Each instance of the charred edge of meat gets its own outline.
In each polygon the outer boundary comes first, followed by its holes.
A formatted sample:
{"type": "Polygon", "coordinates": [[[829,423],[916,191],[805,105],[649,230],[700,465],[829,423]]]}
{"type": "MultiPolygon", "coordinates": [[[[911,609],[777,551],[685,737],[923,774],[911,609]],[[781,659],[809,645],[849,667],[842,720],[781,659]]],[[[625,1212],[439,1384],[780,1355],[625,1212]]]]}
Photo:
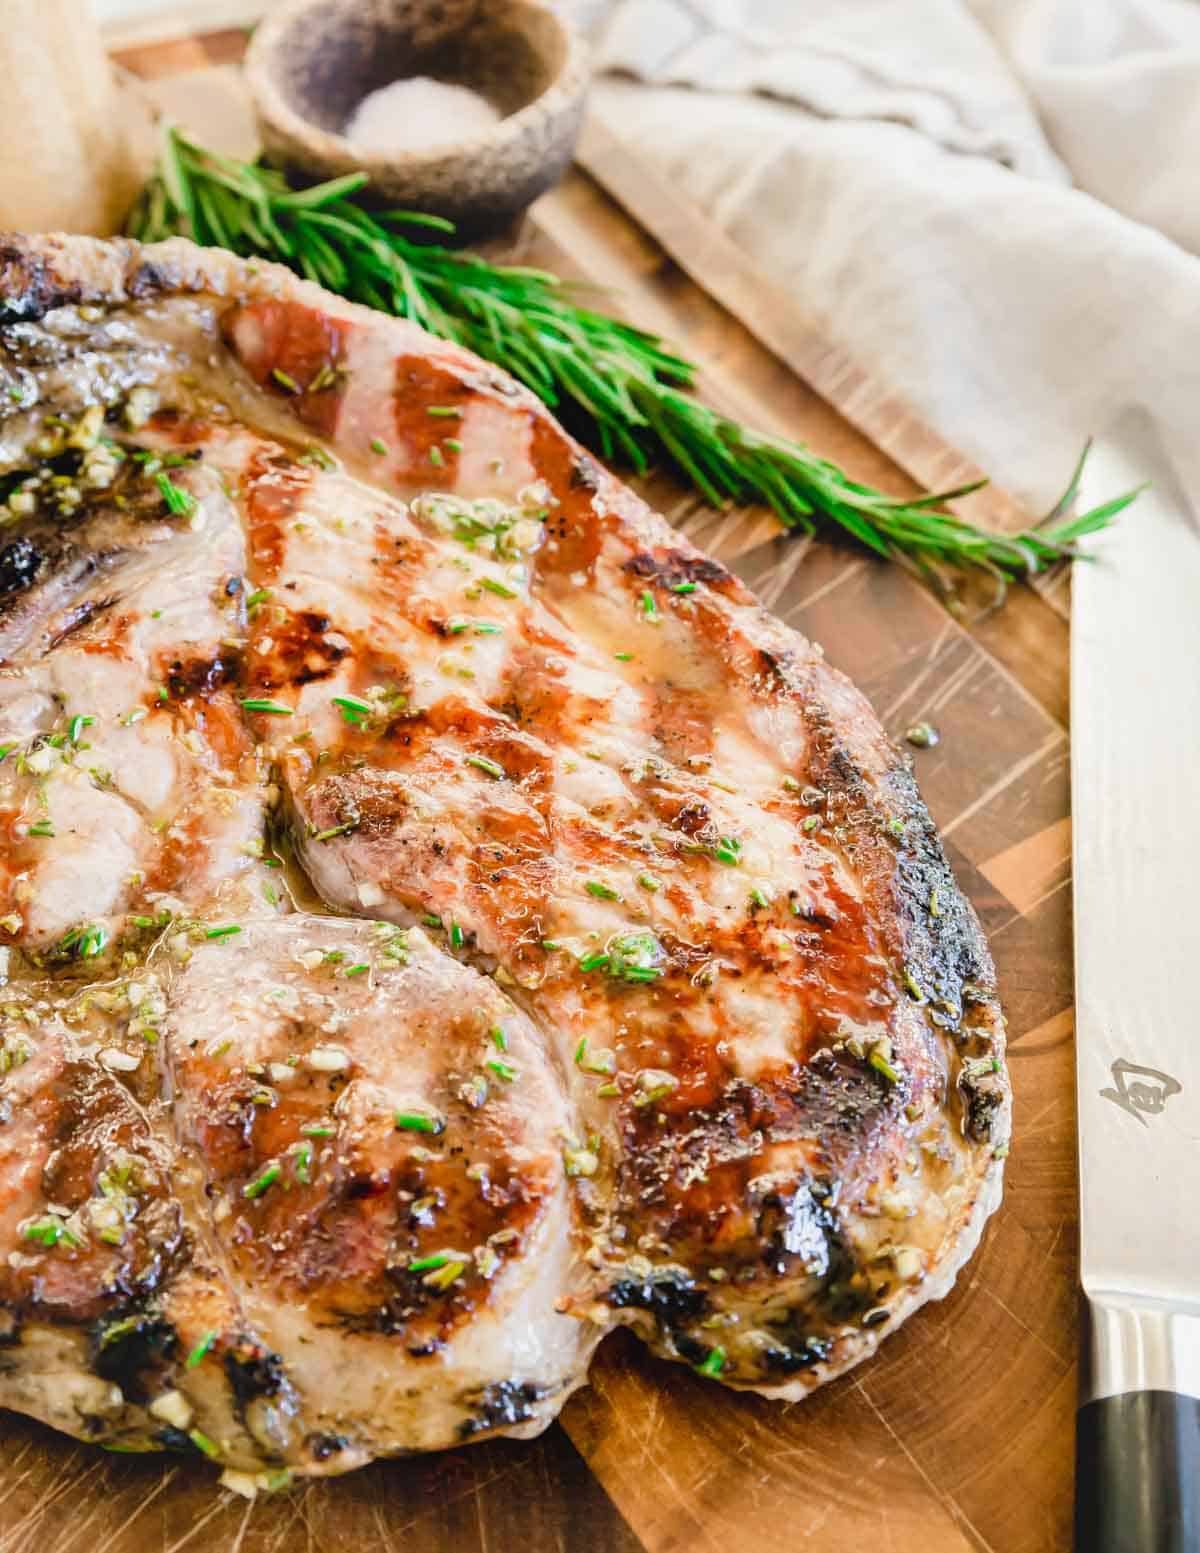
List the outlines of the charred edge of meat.
{"type": "Polygon", "coordinates": [[[804,1335],[786,1343],[780,1342],[761,1351],[757,1359],[765,1376],[785,1378],[827,1361],[832,1351],[832,1342],[826,1338],[810,1335],[804,1335]]]}
{"type": "Polygon", "coordinates": [[[172,1426],[163,1425],[154,1436],[156,1443],[163,1449],[174,1453],[190,1455],[194,1457],[207,1455],[202,1447],[189,1433],[172,1426]]]}
{"type": "Polygon", "coordinates": [[[960,1074],[959,1087],[963,1094],[966,1109],[965,1130],[972,1141],[982,1144],[991,1141],[996,1114],[1003,1108],[1007,1091],[1003,1073],[999,1070],[977,1076],[968,1070],[960,1074]]]}
{"type": "MultiPolygon", "coordinates": [[[[939,836],[904,757],[893,746],[885,788],[896,801],[888,808],[903,821],[902,832],[893,841],[896,858],[891,894],[900,926],[896,947],[923,986],[946,1005],[939,1012],[952,1015],[950,1024],[958,1024],[964,1002],[992,1003],[995,993],[995,972],[974,912],[958,887],[939,836]],[[937,915],[929,908],[936,895],[937,915]]],[[[847,820],[861,832],[876,833],[882,846],[884,815],[877,795],[838,736],[817,696],[807,695],[802,703],[817,755],[809,771],[813,782],[844,801],[847,820]]]]}
{"type": "Polygon", "coordinates": [[[20,1346],[22,1335],[22,1325],[19,1313],[6,1306],[0,1305],[0,1350],[20,1346]]]}
{"type": "Polygon", "coordinates": [[[0,247],[0,320],[37,320],[56,307],[84,300],[85,290],[81,283],[67,283],[57,274],[44,254],[15,243],[2,243],[0,247]]]}
{"type": "Polygon", "coordinates": [[[680,549],[671,549],[664,552],[638,552],[624,563],[623,570],[636,577],[655,580],[671,587],[686,583],[705,583],[711,586],[723,587],[735,581],[727,568],[711,558],[680,549]]]}
{"type": "Polygon", "coordinates": [[[304,1446],[314,1461],[323,1462],[345,1450],[349,1443],[348,1437],[342,1435],[325,1433],[312,1433],[305,1437],[304,1446]]]}
{"type": "Polygon", "coordinates": [[[250,1339],[242,1338],[224,1355],[224,1366],[235,1400],[242,1411],[258,1398],[275,1396],[284,1388],[285,1380],[283,1358],[250,1339]]]}
{"type": "Polygon", "coordinates": [[[234,650],[209,657],[198,657],[185,661],[175,660],[170,664],[166,675],[167,687],[172,698],[181,699],[192,694],[207,696],[225,684],[238,681],[241,670],[240,657],[234,650]]]}
{"type": "Polygon", "coordinates": [[[897,867],[897,900],[901,911],[909,960],[920,970],[922,983],[952,1006],[932,1011],[943,1016],[938,1023],[959,1022],[965,1002],[985,1002],[994,974],[973,913],[958,888],[938,834],[920,798],[911,772],[901,766],[892,775],[892,786],[907,817],[897,867]],[[936,915],[930,910],[930,901],[936,901],[936,915]]]}
{"type": "Polygon", "coordinates": [[[27,537],[22,536],[12,541],[0,551],[0,593],[12,593],[30,588],[36,580],[45,560],[44,553],[27,537]]]}
{"type": "Polygon", "coordinates": [[[652,1316],[661,1339],[668,1342],[684,1359],[694,1363],[701,1363],[707,1354],[707,1347],[688,1335],[687,1328],[709,1309],[709,1297],[706,1291],[698,1287],[690,1276],[681,1270],[669,1269],[641,1279],[629,1277],[617,1280],[602,1297],[611,1309],[640,1309],[652,1316]]]}
{"type": "Polygon", "coordinates": [[[60,269],[57,254],[46,238],[11,238],[0,243],[0,322],[37,321],[56,308],[84,303],[111,305],[143,300],[168,293],[193,292],[211,287],[214,275],[199,262],[189,265],[178,259],[167,261],[144,258],[142,248],[131,240],[113,239],[95,248],[106,260],[89,273],[71,275],[72,259],[66,252],[60,269]],[[118,262],[110,268],[112,257],[118,262]]]}
{"type": "Polygon", "coordinates": [[[569,478],[570,488],[586,490],[594,494],[600,490],[602,483],[602,472],[596,462],[584,454],[579,454],[572,464],[569,478]]]}
{"type": "Polygon", "coordinates": [[[490,1384],[469,1400],[473,1414],[459,1425],[459,1437],[464,1440],[501,1428],[511,1427],[527,1421],[534,1416],[536,1404],[548,1395],[548,1390],[533,1383],[507,1380],[490,1384]]]}
{"type": "Polygon", "coordinates": [[[111,1315],[93,1329],[91,1346],[93,1371],[102,1378],[116,1384],[127,1399],[143,1405],[161,1389],[161,1378],[173,1359],[178,1345],[176,1331],[171,1323],[159,1315],[145,1312],[114,1320],[111,1315]]]}

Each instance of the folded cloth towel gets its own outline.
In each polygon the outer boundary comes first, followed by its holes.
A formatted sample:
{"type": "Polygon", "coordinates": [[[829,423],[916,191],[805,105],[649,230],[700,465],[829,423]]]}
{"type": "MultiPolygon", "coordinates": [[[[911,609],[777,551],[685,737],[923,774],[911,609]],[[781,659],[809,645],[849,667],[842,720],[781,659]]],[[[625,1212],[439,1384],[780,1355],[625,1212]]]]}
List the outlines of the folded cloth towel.
{"type": "Polygon", "coordinates": [[[1192,198],[1200,150],[1200,6],[1175,0],[838,0],[575,0],[575,11],[592,29],[602,71],[593,108],[603,123],[702,209],[809,315],[817,328],[901,394],[934,428],[1037,509],[1055,497],[1083,440],[1135,406],[1149,414],[1169,448],[1190,446],[1200,395],[1200,263],[1182,245],[1200,249],[1200,209],[1192,198]]]}

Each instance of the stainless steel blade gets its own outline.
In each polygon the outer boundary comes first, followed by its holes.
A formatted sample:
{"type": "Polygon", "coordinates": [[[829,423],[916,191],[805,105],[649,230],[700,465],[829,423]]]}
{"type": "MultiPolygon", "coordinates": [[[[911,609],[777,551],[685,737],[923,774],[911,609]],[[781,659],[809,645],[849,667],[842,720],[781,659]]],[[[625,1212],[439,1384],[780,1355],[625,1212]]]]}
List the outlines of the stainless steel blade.
{"type": "MultiPolygon", "coordinates": [[[[1081,500],[1091,503],[1148,479],[1152,485],[1095,545],[1096,562],[1077,566],[1073,578],[1072,713],[1077,1058],[1081,1216],[1081,1276],[1094,1330],[1084,1397],[1160,1389],[1200,1396],[1200,1015],[1192,978],[1200,975],[1200,519],[1175,466],[1142,416],[1130,416],[1093,451],[1081,500]]],[[[1190,488],[1200,491],[1199,459],[1190,488]]]]}

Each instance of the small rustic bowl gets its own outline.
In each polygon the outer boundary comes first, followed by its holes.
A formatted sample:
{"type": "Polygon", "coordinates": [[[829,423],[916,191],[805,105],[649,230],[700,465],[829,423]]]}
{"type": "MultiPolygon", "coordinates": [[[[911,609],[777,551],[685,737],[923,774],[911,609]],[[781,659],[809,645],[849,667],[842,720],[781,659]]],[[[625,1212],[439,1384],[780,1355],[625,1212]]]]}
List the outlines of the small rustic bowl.
{"type": "Polygon", "coordinates": [[[584,110],[587,86],[585,48],[578,34],[536,0],[289,0],[256,29],[245,66],[267,158],[293,174],[319,180],[363,169],[371,177],[364,195],[372,202],[444,216],[455,222],[461,235],[478,235],[501,228],[561,177],[572,156],[584,110]],[[341,132],[361,98],[394,80],[424,74],[481,92],[504,116],[496,125],[469,138],[418,151],[372,152],[355,147],[341,132]]]}

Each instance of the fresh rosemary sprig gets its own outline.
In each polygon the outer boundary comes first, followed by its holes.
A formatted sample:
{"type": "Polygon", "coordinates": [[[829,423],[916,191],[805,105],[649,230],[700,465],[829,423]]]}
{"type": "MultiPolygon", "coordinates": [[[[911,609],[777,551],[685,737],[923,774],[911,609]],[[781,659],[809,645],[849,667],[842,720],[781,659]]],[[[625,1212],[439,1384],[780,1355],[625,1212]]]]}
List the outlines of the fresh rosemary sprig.
{"type": "Polygon", "coordinates": [[[986,482],[912,499],[895,499],[858,482],[799,443],[754,432],[687,395],[697,369],[652,334],[586,307],[572,288],[544,270],[503,265],[404,236],[405,226],[453,231],[442,219],[403,211],[370,214],[350,199],[367,181],[365,174],[351,174],[296,191],[277,170],[216,154],[168,126],[156,174],[142,192],[127,222],[128,234],[148,242],[179,234],[247,256],[276,260],[341,295],[412,320],[509,370],[550,406],[569,412],[605,458],[620,457],[641,474],[660,457],[674,465],[709,503],[767,503],[787,526],[811,534],[824,524],[838,527],[881,556],[906,562],[946,593],[945,569],[989,572],[1001,589],[1008,580],[1032,576],[1075,552],[1076,541],[1106,525],[1137,493],[1121,495],[1080,515],[1070,516],[1083,458],[1063,499],[1042,526],[1013,535],[983,530],[946,510],[945,504],[986,482]]]}

